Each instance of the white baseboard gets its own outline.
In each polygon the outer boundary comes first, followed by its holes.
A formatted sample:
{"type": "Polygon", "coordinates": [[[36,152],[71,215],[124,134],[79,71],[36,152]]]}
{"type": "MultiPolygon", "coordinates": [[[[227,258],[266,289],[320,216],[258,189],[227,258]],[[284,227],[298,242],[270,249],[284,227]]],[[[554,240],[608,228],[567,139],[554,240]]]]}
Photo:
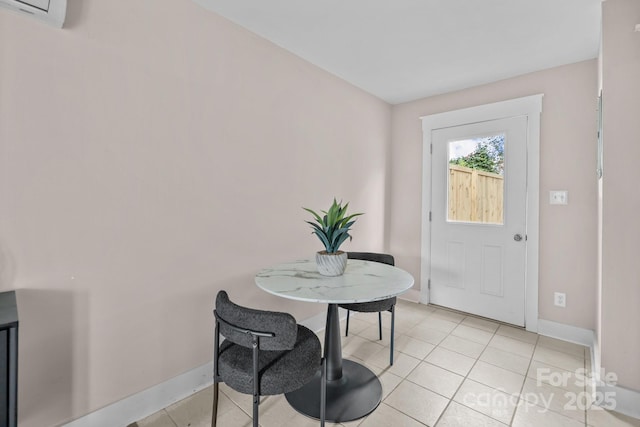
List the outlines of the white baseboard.
{"type": "MultiPolygon", "coordinates": [[[[213,384],[213,362],[209,362],[157,385],[109,405],[68,423],[63,426],[68,427],[108,427],[119,426],[123,427],[140,420],[213,384]]],[[[326,313],[322,312],[299,323],[316,332],[325,328],[326,320],[326,313]]],[[[340,309],[339,314],[340,318],[346,317],[346,310],[340,309]]]]}
{"type": "Polygon", "coordinates": [[[207,387],[212,384],[213,363],[210,362],[157,385],[107,406],[66,424],[65,427],[108,427],[119,426],[123,427],[148,416],[207,387]]]}
{"type": "MultiPolygon", "coordinates": [[[[606,384],[604,380],[601,376],[603,372],[601,362],[601,356],[596,348],[598,342],[594,340],[594,345],[591,349],[592,371],[594,374],[592,380],[593,380],[594,400],[603,402],[603,405],[607,405],[605,400],[607,397],[615,403],[615,411],[625,415],[640,419],[640,391],[632,390],[621,386],[606,384]]],[[[604,371],[606,378],[608,372],[604,371]]]]}
{"type": "Polygon", "coordinates": [[[538,319],[538,334],[571,342],[593,348],[595,340],[595,334],[593,330],[585,329],[573,326],[542,319],[538,319]]]}
{"type": "Polygon", "coordinates": [[[414,289],[412,288],[407,291],[398,297],[399,299],[406,300],[412,302],[419,303],[421,300],[421,291],[418,289],[414,289]]]}
{"type": "Polygon", "coordinates": [[[579,344],[584,345],[590,348],[591,358],[591,370],[594,374],[592,378],[592,389],[596,393],[595,397],[597,401],[602,401],[605,403],[601,397],[611,396],[616,404],[614,411],[636,418],[640,418],[640,392],[615,385],[611,385],[604,383],[600,377],[601,373],[601,365],[600,356],[596,350],[597,342],[595,332],[591,330],[576,327],[542,319],[538,320],[538,334],[547,336],[579,344]]]}
{"type": "Polygon", "coordinates": [[[606,397],[610,396],[615,403],[614,411],[629,416],[640,419],[640,392],[615,385],[608,385],[601,382],[596,386],[597,397],[602,396],[606,397]]]}

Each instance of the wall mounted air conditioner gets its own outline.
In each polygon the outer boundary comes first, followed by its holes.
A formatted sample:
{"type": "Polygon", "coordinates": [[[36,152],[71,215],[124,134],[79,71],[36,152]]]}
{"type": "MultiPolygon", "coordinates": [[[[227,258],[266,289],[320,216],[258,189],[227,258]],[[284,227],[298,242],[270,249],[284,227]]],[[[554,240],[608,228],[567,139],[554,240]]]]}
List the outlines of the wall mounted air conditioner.
{"type": "Polygon", "coordinates": [[[12,10],[18,13],[32,16],[58,28],[62,27],[66,16],[67,0],[0,0],[0,7],[12,10]]]}

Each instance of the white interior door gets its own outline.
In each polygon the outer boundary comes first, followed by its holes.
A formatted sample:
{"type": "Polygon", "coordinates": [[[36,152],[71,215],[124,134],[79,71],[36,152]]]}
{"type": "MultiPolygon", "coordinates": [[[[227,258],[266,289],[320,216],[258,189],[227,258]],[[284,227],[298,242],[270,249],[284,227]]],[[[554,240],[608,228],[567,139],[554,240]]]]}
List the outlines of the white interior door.
{"type": "Polygon", "coordinates": [[[525,324],[526,225],[527,193],[527,115],[432,130],[431,181],[431,224],[430,302],[474,314],[521,326],[525,324]]]}

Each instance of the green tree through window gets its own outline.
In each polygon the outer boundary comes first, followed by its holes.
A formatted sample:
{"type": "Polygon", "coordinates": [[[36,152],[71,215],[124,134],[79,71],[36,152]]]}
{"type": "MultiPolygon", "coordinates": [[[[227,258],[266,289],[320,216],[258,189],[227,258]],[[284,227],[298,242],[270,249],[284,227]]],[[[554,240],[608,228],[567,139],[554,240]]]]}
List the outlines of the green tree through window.
{"type": "Polygon", "coordinates": [[[504,171],[504,134],[475,139],[477,145],[475,150],[468,155],[455,158],[450,160],[450,163],[474,169],[486,171],[502,175],[504,171]]]}

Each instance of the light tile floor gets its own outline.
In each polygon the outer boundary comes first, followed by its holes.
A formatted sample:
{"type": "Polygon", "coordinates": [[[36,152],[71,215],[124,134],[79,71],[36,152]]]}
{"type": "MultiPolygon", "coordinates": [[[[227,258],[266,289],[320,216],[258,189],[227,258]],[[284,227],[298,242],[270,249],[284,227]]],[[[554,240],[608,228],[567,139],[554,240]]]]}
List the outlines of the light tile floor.
{"type": "MultiPolygon", "coordinates": [[[[588,349],[582,346],[530,333],[520,329],[445,309],[398,300],[396,314],[395,365],[389,366],[389,329],[383,329],[384,340],[378,341],[377,314],[357,314],[351,317],[349,337],[342,337],[343,356],[364,364],[378,375],[383,387],[383,401],[373,413],[361,420],[340,424],[326,423],[331,426],[358,427],[542,427],[603,427],[640,426],[640,420],[603,410],[590,404],[591,387],[582,380],[579,369],[590,369],[590,355],[588,349]]],[[[209,387],[136,423],[138,427],[204,427],[210,425],[212,391],[209,387]]],[[[282,395],[262,398],[260,408],[260,423],[262,427],[295,427],[318,426],[320,422],[302,416],[290,407],[282,395]]],[[[218,422],[219,427],[251,427],[251,397],[236,392],[221,383],[218,422]]],[[[383,325],[390,326],[390,317],[385,313],[383,325]]]]}

